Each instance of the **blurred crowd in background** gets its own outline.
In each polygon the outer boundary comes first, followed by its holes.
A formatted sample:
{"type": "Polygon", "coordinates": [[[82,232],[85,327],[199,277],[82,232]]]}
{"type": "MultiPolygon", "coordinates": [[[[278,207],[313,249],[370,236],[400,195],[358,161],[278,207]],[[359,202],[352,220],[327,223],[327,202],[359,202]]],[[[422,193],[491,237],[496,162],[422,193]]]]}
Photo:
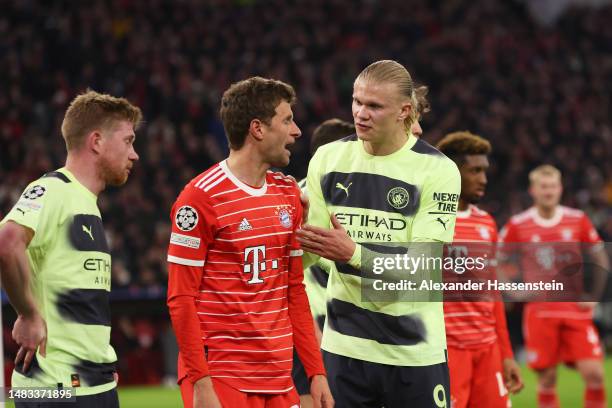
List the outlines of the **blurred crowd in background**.
{"type": "Polygon", "coordinates": [[[368,64],[379,59],[395,59],[406,66],[417,83],[428,85],[432,111],[422,118],[425,140],[433,144],[448,132],[467,129],[490,140],[494,146],[488,191],[482,206],[493,214],[500,225],[530,203],[526,188],[528,171],[544,162],[558,166],[564,172],[564,204],[585,209],[605,240],[612,240],[612,80],[612,5],[597,9],[572,7],[547,26],[540,25],[520,1],[462,1],[424,2],[359,0],[179,1],[94,0],[86,2],[3,1],[0,25],[0,217],[9,210],[29,181],[63,164],[66,155],[59,127],[68,102],[87,87],[127,98],[142,108],[146,122],[137,134],[136,146],[141,159],[126,186],[103,193],[99,201],[113,256],[113,287],[162,292],[166,279],[165,256],[169,233],[169,212],[174,199],[187,181],[227,155],[227,142],[217,113],[221,94],[233,82],[256,74],[292,83],[299,97],[293,112],[304,136],[296,145],[287,172],[298,178],[305,176],[309,159],[308,138],[317,124],[333,116],[352,121],[350,109],[353,79],[368,64]]]}

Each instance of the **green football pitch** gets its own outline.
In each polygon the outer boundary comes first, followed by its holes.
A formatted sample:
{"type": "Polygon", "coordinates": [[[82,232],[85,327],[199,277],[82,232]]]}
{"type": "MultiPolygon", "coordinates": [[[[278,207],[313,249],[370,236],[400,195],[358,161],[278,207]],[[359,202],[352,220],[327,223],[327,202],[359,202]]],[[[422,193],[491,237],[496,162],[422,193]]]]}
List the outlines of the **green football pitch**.
{"type": "MultiPolygon", "coordinates": [[[[165,408],[182,407],[179,389],[156,387],[119,387],[119,395],[122,408],[165,408]]],[[[561,402],[562,408],[573,408],[583,406],[583,395],[584,387],[579,376],[575,371],[562,367],[559,371],[559,382],[557,387],[561,402]]],[[[523,373],[526,385],[524,390],[518,395],[512,397],[513,408],[536,408],[536,379],[534,373],[523,367],[523,373]]],[[[608,398],[612,398],[612,358],[608,358],[605,364],[606,380],[606,386],[608,398]]],[[[12,404],[7,404],[7,407],[12,407],[12,404]]]]}

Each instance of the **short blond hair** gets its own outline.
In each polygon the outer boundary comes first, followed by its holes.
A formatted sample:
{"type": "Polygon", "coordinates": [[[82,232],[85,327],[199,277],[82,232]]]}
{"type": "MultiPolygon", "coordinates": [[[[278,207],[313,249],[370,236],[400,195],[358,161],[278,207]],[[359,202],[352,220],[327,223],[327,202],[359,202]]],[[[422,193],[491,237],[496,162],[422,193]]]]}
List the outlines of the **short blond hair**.
{"type": "Polygon", "coordinates": [[[132,123],[136,129],[142,120],[142,113],[140,109],[132,104],[124,98],[119,98],[106,94],[101,94],[90,89],[74,98],[70,104],[65,114],[61,128],[62,134],[68,151],[80,148],[82,146],[86,136],[92,131],[97,129],[104,130],[118,121],[124,120],[132,123]]]}
{"type": "Polygon", "coordinates": [[[406,68],[401,64],[393,60],[381,60],[373,63],[366,67],[358,76],[355,81],[361,80],[364,81],[370,81],[378,83],[388,83],[395,84],[398,88],[401,95],[410,101],[411,105],[411,113],[404,121],[405,128],[409,130],[413,122],[417,120],[418,116],[418,105],[414,90],[414,85],[410,74],[406,68]]]}
{"type": "Polygon", "coordinates": [[[553,166],[548,164],[538,166],[529,173],[529,181],[532,185],[539,177],[544,176],[552,176],[557,178],[561,181],[561,174],[560,170],[553,166]]]}

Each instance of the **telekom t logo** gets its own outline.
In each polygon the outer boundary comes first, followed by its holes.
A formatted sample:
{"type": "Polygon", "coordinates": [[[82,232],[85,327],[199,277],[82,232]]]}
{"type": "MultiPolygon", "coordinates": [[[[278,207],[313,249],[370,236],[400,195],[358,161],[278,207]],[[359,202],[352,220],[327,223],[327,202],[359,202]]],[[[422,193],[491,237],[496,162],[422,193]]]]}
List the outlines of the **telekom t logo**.
{"type": "MultiPolygon", "coordinates": [[[[244,273],[252,273],[252,278],[246,283],[253,284],[265,282],[260,278],[259,273],[266,270],[266,249],[264,244],[259,246],[245,248],[244,269],[243,268],[244,273]],[[252,254],[252,263],[249,263],[249,255],[252,254]]],[[[271,263],[271,269],[278,269],[278,260],[274,259],[271,263]]]]}

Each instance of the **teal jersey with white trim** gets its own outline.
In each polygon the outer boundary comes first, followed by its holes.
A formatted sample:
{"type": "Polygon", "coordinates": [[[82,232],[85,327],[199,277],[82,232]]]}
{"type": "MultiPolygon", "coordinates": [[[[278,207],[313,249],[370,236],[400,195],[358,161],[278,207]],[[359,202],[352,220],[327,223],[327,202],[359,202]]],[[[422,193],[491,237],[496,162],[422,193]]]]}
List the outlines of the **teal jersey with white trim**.
{"type": "MultiPolygon", "coordinates": [[[[333,353],[362,360],[398,366],[423,366],[446,362],[446,343],[442,302],[366,302],[362,300],[361,253],[374,245],[415,242],[452,243],[461,182],[459,172],[455,163],[424,141],[410,136],[404,146],[388,156],[372,156],[364,150],[363,143],[354,135],[339,141],[320,147],[310,162],[307,177],[307,188],[310,205],[308,224],[331,229],[330,214],[334,213],[354,241],[360,244],[348,264],[332,263],[327,292],[327,317],[324,329],[322,348],[333,353]]],[[[304,267],[311,265],[318,259],[312,254],[304,254],[304,267]]]]}
{"type": "Polygon", "coordinates": [[[109,298],[111,282],[111,257],[95,195],[81,184],[67,169],[63,168],[46,175],[30,184],[17,202],[0,224],[11,221],[33,230],[34,235],[27,249],[27,254],[31,270],[31,285],[39,310],[47,325],[48,335],[45,358],[37,353],[29,370],[23,373],[20,366],[13,371],[12,387],[56,387],[60,384],[65,387],[76,386],[76,395],[88,395],[104,392],[117,386],[113,378],[117,357],[110,343],[111,324],[109,298]]]}

